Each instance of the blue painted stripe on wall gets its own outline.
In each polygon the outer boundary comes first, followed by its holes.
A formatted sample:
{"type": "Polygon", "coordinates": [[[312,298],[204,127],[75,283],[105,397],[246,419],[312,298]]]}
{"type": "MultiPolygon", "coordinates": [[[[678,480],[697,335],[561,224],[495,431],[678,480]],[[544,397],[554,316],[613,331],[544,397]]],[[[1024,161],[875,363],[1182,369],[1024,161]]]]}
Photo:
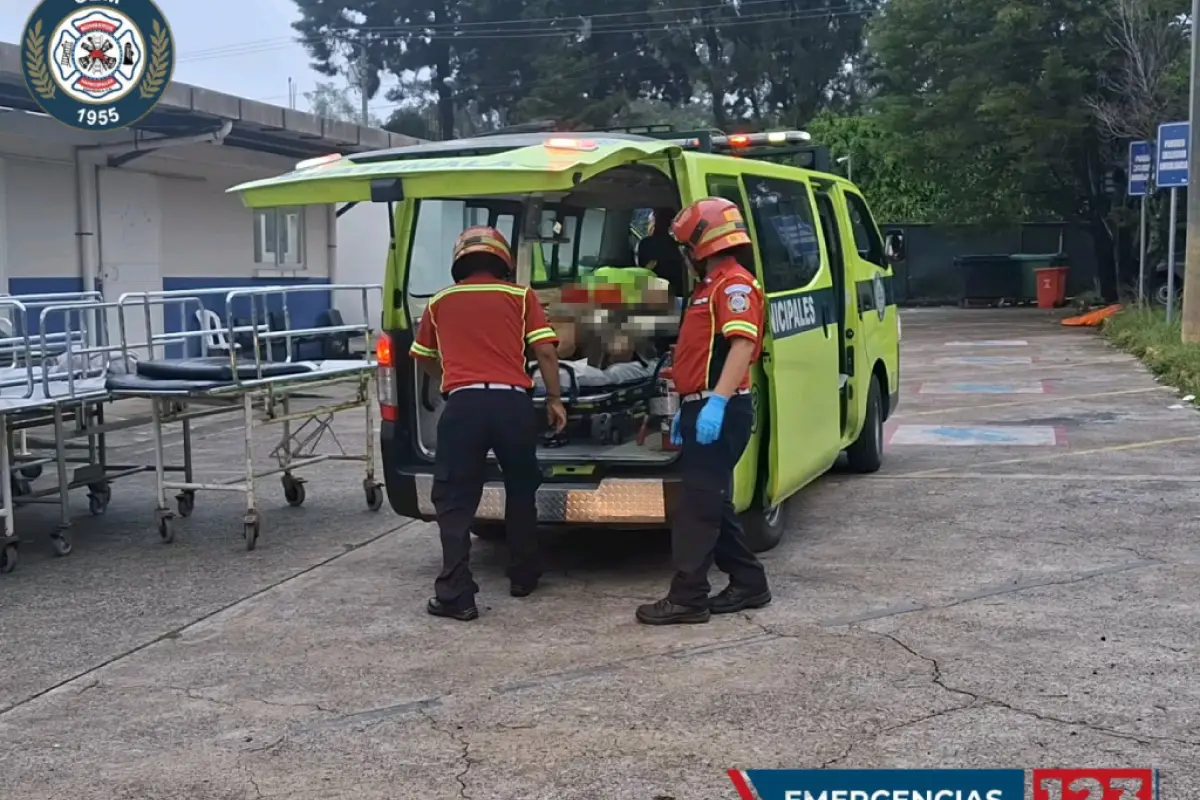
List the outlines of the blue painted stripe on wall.
{"type": "MultiPolygon", "coordinates": [[[[330,282],[325,278],[255,278],[170,277],[162,279],[164,291],[193,291],[217,288],[237,289],[242,288],[252,289],[274,285],[285,286],[324,285],[330,282]]],[[[291,329],[315,327],[319,316],[331,307],[331,291],[319,291],[289,292],[286,297],[291,329]]],[[[185,313],[180,303],[164,307],[164,329],[170,333],[187,330],[196,331],[200,326],[193,306],[186,312],[187,319],[180,319],[185,313]]],[[[225,325],[227,313],[224,293],[197,296],[205,308],[216,313],[225,325]]],[[[251,314],[251,297],[235,298],[233,312],[235,319],[249,323],[251,314]]],[[[275,294],[266,297],[266,312],[282,313],[283,295],[275,294]]],[[[189,352],[199,356],[201,342],[197,339],[190,342],[189,352]]],[[[167,357],[180,357],[179,347],[167,347],[167,357]]],[[[255,298],[258,305],[259,324],[264,323],[261,299],[255,298]]]]}
{"type": "MultiPolygon", "coordinates": [[[[60,293],[81,293],[83,289],[83,280],[78,277],[10,277],[8,281],[10,294],[18,297],[25,295],[60,293]]],[[[66,327],[66,314],[62,312],[51,312],[47,317],[48,333],[61,332],[66,327]]],[[[29,334],[38,334],[40,330],[40,318],[42,307],[29,310],[27,324],[29,334]]],[[[15,327],[17,323],[16,318],[9,314],[13,319],[15,327]]]]}

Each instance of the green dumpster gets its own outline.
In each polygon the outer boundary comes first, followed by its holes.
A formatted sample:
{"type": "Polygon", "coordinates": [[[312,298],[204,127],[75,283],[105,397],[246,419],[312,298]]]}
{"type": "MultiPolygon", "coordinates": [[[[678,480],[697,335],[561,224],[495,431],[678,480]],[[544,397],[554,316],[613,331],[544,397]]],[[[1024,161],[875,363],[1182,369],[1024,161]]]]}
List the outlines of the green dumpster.
{"type": "Polygon", "coordinates": [[[1068,261],[1065,253],[1055,253],[1025,254],[1011,254],[1010,259],[1018,264],[1022,274],[1022,292],[1021,301],[1028,302],[1036,302],[1037,294],[1037,287],[1035,270],[1050,267],[1068,266],[1068,261]]]}

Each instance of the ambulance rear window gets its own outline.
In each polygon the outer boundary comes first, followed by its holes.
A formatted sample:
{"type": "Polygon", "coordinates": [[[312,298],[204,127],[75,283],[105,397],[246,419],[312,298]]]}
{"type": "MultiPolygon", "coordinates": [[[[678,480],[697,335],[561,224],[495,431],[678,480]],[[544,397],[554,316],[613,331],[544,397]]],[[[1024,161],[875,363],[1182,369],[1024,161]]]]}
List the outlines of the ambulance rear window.
{"type": "Polygon", "coordinates": [[[418,298],[428,298],[452,284],[451,269],[454,243],[463,230],[474,225],[491,225],[501,231],[511,244],[515,241],[518,204],[506,201],[450,200],[431,199],[418,201],[408,266],[408,296],[418,298]]]}

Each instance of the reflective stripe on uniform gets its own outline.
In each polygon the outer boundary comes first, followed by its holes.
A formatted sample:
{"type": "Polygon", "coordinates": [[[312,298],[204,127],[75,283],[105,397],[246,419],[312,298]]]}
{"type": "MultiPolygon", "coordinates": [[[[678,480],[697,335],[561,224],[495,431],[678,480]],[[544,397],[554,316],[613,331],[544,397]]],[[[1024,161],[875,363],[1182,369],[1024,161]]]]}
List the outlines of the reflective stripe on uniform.
{"type": "Polygon", "coordinates": [[[759,336],[759,328],[752,323],[740,320],[732,320],[724,325],[721,330],[722,334],[727,336],[735,332],[744,333],[751,337],[756,338],[759,336]]]}
{"type": "Polygon", "coordinates": [[[526,340],[530,345],[546,339],[556,338],[557,333],[549,326],[537,329],[526,334],[526,340]]]}
{"type": "Polygon", "coordinates": [[[421,356],[433,359],[439,358],[439,353],[435,350],[424,346],[414,341],[414,342],[410,348],[410,353],[417,356],[421,356]]]}

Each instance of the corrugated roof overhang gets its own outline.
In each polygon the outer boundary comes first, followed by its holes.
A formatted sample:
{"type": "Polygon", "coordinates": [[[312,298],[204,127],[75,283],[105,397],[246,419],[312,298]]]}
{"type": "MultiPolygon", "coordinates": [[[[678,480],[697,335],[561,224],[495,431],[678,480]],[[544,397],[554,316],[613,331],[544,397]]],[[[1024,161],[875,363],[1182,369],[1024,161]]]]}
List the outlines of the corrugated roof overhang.
{"type": "MultiPolygon", "coordinates": [[[[180,136],[215,130],[226,120],[233,122],[232,129],[223,142],[228,146],[302,159],[334,152],[349,153],[403,147],[422,142],[417,139],[384,130],[320,117],[310,114],[172,81],[158,106],[135,126],[136,130],[163,136],[180,136]]],[[[0,105],[35,112],[41,111],[28,92],[20,65],[20,46],[0,41],[0,105]]]]}

